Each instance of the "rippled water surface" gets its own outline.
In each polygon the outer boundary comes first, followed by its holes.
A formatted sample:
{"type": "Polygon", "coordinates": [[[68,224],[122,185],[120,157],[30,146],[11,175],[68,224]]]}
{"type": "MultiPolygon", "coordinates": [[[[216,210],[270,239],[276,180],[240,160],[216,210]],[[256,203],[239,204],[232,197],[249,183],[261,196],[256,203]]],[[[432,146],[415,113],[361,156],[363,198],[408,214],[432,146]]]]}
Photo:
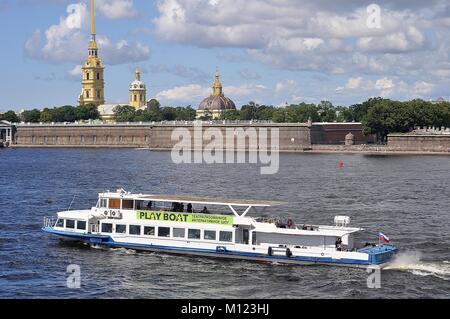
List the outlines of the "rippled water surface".
{"type": "Polygon", "coordinates": [[[169,153],[132,150],[56,150],[34,149],[30,150],[0,150],[0,298],[397,298],[449,298],[450,291],[450,157],[415,156],[370,157],[366,156],[281,154],[280,172],[276,175],[262,176],[257,165],[174,165],[169,153]],[[160,254],[142,253],[122,249],[108,250],[64,244],[40,231],[44,217],[67,209],[75,196],[72,208],[88,208],[95,204],[98,192],[123,188],[135,192],[165,194],[185,194],[239,198],[280,200],[288,203],[266,214],[282,216],[286,212],[302,223],[332,224],[335,215],[350,215],[354,225],[385,232],[403,252],[390,270],[382,272],[382,289],[367,289],[367,274],[365,270],[322,266],[294,266],[173,256],[160,254]],[[82,289],[71,290],[66,287],[66,267],[70,264],[81,265],[82,289]],[[337,169],[340,161],[346,163],[343,170],[337,169]]]}

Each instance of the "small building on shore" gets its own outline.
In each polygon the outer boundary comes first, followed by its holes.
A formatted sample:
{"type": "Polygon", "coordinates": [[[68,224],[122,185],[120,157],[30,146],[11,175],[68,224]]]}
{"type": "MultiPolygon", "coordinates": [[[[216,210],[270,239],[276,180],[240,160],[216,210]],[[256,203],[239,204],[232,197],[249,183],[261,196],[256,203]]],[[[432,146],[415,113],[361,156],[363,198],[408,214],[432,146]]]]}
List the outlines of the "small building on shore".
{"type": "Polygon", "coordinates": [[[9,122],[2,120],[0,122],[0,147],[8,146],[12,144],[14,140],[14,136],[15,130],[14,126],[9,122]]]}
{"type": "Polygon", "coordinates": [[[219,72],[216,72],[215,79],[212,88],[212,94],[207,98],[202,101],[198,109],[197,114],[197,118],[211,117],[211,119],[221,119],[224,113],[232,110],[236,110],[236,106],[234,102],[230,99],[225,96],[223,92],[223,87],[221,81],[219,72]]]}

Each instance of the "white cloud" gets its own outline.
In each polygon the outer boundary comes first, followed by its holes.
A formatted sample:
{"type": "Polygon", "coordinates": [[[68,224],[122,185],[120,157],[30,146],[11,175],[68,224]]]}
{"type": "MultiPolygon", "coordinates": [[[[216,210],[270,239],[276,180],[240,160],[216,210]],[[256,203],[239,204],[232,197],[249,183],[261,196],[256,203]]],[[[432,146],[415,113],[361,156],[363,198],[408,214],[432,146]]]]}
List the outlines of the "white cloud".
{"type": "Polygon", "coordinates": [[[439,0],[432,0],[421,4],[419,0],[402,1],[384,0],[376,1],[381,8],[381,29],[369,28],[367,24],[368,15],[366,2],[343,0],[327,1],[305,0],[300,6],[297,0],[251,0],[215,1],[213,6],[209,0],[161,0],[157,2],[158,16],[154,19],[155,33],[159,38],[172,43],[186,44],[204,48],[241,48],[252,59],[276,68],[287,70],[313,71],[335,75],[345,74],[355,78],[362,76],[393,77],[403,77],[407,83],[420,81],[421,76],[431,77],[427,82],[450,78],[450,65],[443,65],[443,61],[450,61],[450,28],[450,12],[445,4],[439,0]]]}
{"type": "MultiPolygon", "coordinates": [[[[87,55],[88,38],[89,12],[87,6],[82,3],[76,4],[76,9],[68,13],[66,17],[61,17],[59,23],[51,26],[45,32],[45,37],[40,30],[36,30],[25,43],[25,52],[27,56],[35,59],[39,59],[55,63],[73,62],[78,63],[84,61],[87,55]],[[80,21],[81,24],[77,26],[73,21],[80,21]]],[[[143,61],[148,59],[150,55],[150,49],[146,46],[140,43],[129,43],[123,39],[115,43],[105,36],[99,36],[98,39],[100,54],[106,64],[118,64],[143,61]]],[[[102,8],[110,8],[111,18],[118,18],[121,10],[112,8],[123,8],[132,5],[132,1],[126,1],[118,0],[110,1],[104,0],[98,4],[102,8]],[[117,16],[113,16],[113,10],[117,16]]]]}
{"type": "Polygon", "coordinates": [[[192,84],[184,86],[178,86],[161,92],[156,95],[157,99],[163,102],[177,102],[192,103],[197,100],[199,105],[201,103],[199,102],[209,95],[210,89],[197,84],[192,84]]]}
{"type": "Polygon", "coordinates": [[[375,80],[365,79],[361,76],[356,78],[349,78],[346,84],[337,88],[336,89],[336,93],[340,94],[368,96],[378,96],[386,98],[400,98],[408,99],[423,98],[432,93],[436,86],[432,83],[424,81],[406,82],[398,78],[390,78],[386,77],[375,80]]]}
{"type": "Polygon", "coordinates": [[[134,7],[133,0],[97,0],[96,5],[100,14],[102,14],[110,19],[116,19],[133,18],[138,16],[138,12],[134,7]]]}
{"type": "MultiPolygon", "coordinates": [[[[197,84],[189,84],[191,85],[179,86],[161,92],[157,94],[156,98],[164,103],[176,102],[183,103],[188,103],[194,105],[195,107],[205,98],[211,94],[211,88],[202,86],[197,84]]],[[[253,97],[257,94],[266,91],[268,88],[263,85],[255,84],[245,84],[240,86],[225,86],[223,90],[225,95],[236,102],[238,103],[241,98],[253,97]]]]}
{"type": "Polygon", "coordinates": [[[288,91],[290,91],[296,87],[297,86],[297,82],[294,80],[283,80],[285,81],[278,82],[275,86],[275,92],[278,94],[288,91]]]}
{"type": "Polygon", "coordinates": [[[82,65],[77,65],[72,69],[67,71],[67,74],[69,78],[76,79],[80,79],[82,74],[82,65]]]}

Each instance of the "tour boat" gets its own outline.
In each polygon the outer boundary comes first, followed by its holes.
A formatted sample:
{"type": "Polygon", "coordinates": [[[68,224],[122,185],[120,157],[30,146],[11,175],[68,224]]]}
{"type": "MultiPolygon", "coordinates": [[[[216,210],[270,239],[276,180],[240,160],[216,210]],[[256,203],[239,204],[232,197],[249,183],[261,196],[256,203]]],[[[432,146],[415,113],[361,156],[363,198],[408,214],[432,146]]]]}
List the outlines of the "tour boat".
{"type": "Polygon", "coordinates": [[[99,194],[97,205],[89,210],[79,210],[60,212],[57,217],[45,218],[43,231],[66,240],[76,241],[107,247],[176,254],[262,261],[293,264],[315,264],[383,268],[387,266],[398,251],[395,246],[379,241],[374,243],[358,244],[357,236],[365,230],[361,228],[349,227],[350,218],[345,216],[336,216],[334,226],[320,226],[305,224],[296,224],[292,219],[268,218],[255,218],[247,216],[250,212],[282,204],[277,202],[261,201],[213,199],[184,196],[168,196],[132,194],[123,190],[99,194]],[[223,211],[224,207],[230,210],[228,214],[223,211]]]}

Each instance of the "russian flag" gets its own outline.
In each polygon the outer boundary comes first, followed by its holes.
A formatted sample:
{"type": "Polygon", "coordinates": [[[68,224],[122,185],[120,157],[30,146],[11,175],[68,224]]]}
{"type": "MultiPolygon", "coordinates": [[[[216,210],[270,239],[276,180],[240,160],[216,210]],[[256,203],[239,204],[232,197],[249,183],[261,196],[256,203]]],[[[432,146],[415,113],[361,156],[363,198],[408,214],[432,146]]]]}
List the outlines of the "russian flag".
{"type": "Polygon", "coordinates": [[[379,238],[380,242],[389,243],[390,243],[390,241],[389,237],[388,237],[384,234],[380,232],[379,234],[379,238]]]}

